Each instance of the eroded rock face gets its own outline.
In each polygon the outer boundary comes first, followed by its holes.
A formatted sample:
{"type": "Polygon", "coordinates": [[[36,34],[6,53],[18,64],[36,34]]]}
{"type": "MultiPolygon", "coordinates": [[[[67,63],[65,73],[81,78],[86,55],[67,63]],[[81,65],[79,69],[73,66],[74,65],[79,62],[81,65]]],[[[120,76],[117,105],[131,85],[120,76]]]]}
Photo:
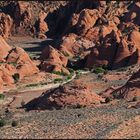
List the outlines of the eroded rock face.
{"type": "Polygon", "coordinates": [[[11,16],[3,13],[0,13],[0,35],[6,39],[7,38],[11,35],[11,30],[13,25],[13,21],[11,17],[9,17],[11,16]]]}
{"type": "Polygon", "coordinates": [[[18,72],[19,74],[21,79],[25,76],[29,76],[35,73],[38,73],[39,71],[38,69],[32,61],[29,56],[22,48],[17,47],[13,49],[12,49],[8,55],[6,61],[6,62],[11,63],[16,63],[17,74],[18,72]]]}
{"type": "Polygon", "coordinates": [[[19,79],[16,80],[19,80],[25,77],[26,76],[30,76],[34,74],[39,72],[38,68],[36,66],[25,51],[21,48],[18,47],[14,48],[10,47],[1,36],[0,38],[0,50],[1,54],[0,65],[0,75],[1,87],[6,86],[8,86],[14,84],[16,79],[14,79],[13,75],[17,74],[19,75],[19,79]]]}
{"type": "Polygon", "coordinates": [[[117,32],[113,31],[112,32],[104,37],[105,38],[101,40],[103,40],[102,43],[94,47],[93,48],[87,59],[87,65],[86,63],[87,67],[89,67],[90,68],[95,65],[95,66],[98,65],[106,65],[111,66],[115,55],[115,52],[117,48],[117,42],[121,41],[119,40],[118,40],[117,36],[117,32]]]}
{"type": "Polygon", "coordinates": [[[96,22],[100,15],[98,10],[94,9],[93,10],[87,9],[85,9],[81,11],[79,17],[78,21],[76,27],[77,25],[78,34],[82,35],[86,33],[88,30],[89,29],[94,26],[96,22]]]}
{"type": "Polygon", "coordinates": [[[47,46],[43,51],[41,57],[41,58],[43,61],[40,65],[41,70],[49,72],[56,71],[62,72],[68,74],[69,74],[69,72],[66,68],[67,63],[68,59],[59,51],[50,46],[47,46]]]}
{"type": "Polygon", "coordinates": [[[139,51],[140,51],[139,46],[140,41],[138,38],[140,34],[138,31],[134,30],[129,35],[122,36],[122,34],[119,29],[118,31],[116,28],[116,30],[112,30],[110,34],[109,32],[111,31],[107,30],[106,31],[104,35],[104,31],[101,38],[100,39],[99,44],[98,44],[94,47],[93,48],[87,60],[87,67],[97,66],[102,65],[106,65],[111,68],[115,69],[121,67],[134,64],[139,63],[140,59],[139,54],[140,54],[139,51]],[[108,32],[109,34],[106,33],[108,32]]]}
{"type": "Polygon", "coordinates": [[[119,98],[123,98],[127,100],[127,101],[140,100],[140,70],[137,71],[139,72],[134,73],[132,76],[125,85],[118,89],[114,91],[113,91],[112,95],[113,93],[114,97],[119,98]]]}
{"type": "Polygon", "coordinates": [[[5,41],[2,37],[1,35],[0,38],[0,61],[2,62],[6,61],[3,59],[5,59],[11,49],[11,48],[5,41]]]}
{"type": "Polygon", "coordinates": [[[29,108],[29,110],[32,109],[41,109],[39,110],[55,108],[59,109],[63,107],[68,107],[79,108],[87,106],[93,107],[100,104],[100,102],[104,101],[104,99],[98,95],[92,92],[90,88],[86,85],[82,83],[76,82],[75,81],[72,85],[68,84],[65,85],[60,87],[59,88],[52,91],[45,92],[43,96],[38,98],[33,101],[32,101],[25,105],[25,107],[29,108]]]}
{"type": "Polygon", "coordinates": [[[46,22],[44,21],[47,15],[48,14],[43,11],[42,10],[39,14],[39,31],[38,36],[39,38],[43,38],[43,39],[48,37],[44,34],[49,30],[48,27],[48,26],[46,22]]]}
{"type": "Polygon", "coordinates": [[[140,2],[135,2],[137,3],[134,2],[132,6],[131,7],[131,8],[128,12],[125,17],[125,21],[128,22],[132,22],[138,25],[140,25],[140,2]]]}

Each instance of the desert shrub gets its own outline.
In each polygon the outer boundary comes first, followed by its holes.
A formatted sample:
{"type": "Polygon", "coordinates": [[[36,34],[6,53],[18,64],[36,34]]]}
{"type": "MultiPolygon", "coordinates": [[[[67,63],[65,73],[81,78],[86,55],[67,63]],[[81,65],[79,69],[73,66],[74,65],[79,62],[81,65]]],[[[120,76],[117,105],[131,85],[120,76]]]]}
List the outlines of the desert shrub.
{"type": "Polygon", "coordinates": [[[55,80],[54,78],[54,83],[61,82],[64,80],[60,78],[56,78],[55,80]]]}
{"type": "Polygon", "coordinates": [[[12,76],[16,84],[19,80],[20,76],[18,73],[17,73],[16,73],[12,76]]]}
{"type": "Polygon", "coordinates": [[[0,127],[2,127],[6,125],[6,121],[4,119],[0,119],[0,127]]]}
{"type": "Polygon", "coordinates": [[[12,65],[15,66],[18,64],[15,62],[9,62],[7,63],[12,65]]]}
{"type": "Polygon", "coordinates": [[[74,72],[74,70],[70,68],[69,67],[69,71],[72,75],[74,72]]]}
{"type": "Polygon", "coordinates": [[[3,100],[5,97],[5,95],[1,94],[0,95],[0,100],[3,100]]]}
{"type": "Polygon", "coordinates": [[[29,84],[25,86],[27,87],[34,87],[39,85],[36,83],[32,84],[29,84]]]}
{"type": "Polygon", "coordinates": [[[11,127],[16,127],[18,124],[18,122],[14,120],[13,120],[11,124],[13,126],[11,127]]]}
{"type": "Polygon", "coordinates": [[[105,103],[110,103],[108,102],[112,101],[112,99],[108,97],[105,99],[105,103]]]}
{"type": "Polygon", "coordinates": [[[72,76],[71,74],[67,76],[67,80],[69,80],[73,77],[72,76]]]}
{"type": "Polygon", "coordinates": [[[51,73],[58,75],[66,76],[67,74],[63,72],[58,71],[54,71],[51,73]]]}
{"type": "Polygon", "coordinates": [[[98,68],[95,68],[93,72],[97,74],[100,73],[104,73],[105,71],[106,70],[101,67],[96,67],[98,68]]]}

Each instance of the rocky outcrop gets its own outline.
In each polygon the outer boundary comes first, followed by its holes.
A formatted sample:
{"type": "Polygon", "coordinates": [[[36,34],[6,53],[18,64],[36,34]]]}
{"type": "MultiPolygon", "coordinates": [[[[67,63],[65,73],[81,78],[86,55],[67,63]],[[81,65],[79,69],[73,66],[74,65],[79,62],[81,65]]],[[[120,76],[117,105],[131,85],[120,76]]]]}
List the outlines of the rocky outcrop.
{"type": "Polygon", "coordinates": [[[0,13],[0,35],[6,39],[7,38],[11,35],[12,25],[13,27],[13,21],[11,17],[10,16],[10,15],[2,13],[0,13]]]}
{"type": "Polygon", "coordinates": [[[134,2],[132,6],[131,4],[131,7],[129,11],[127,13],[124,18],[125,20],[125,22],[130,22],[135,24],[140,25],[140,2],[134,2]]]}
{"type": "Polygon", "coordinates": [[[1,35],[0,38],[0,62],[4,62],[6,57],[11,49],[11,48],[5,41],[2,37],[1,35]]]}
{"type": "Polygon", "coordinates": [[[80,12],[78,21],[76,26],[78,31],[78,34],[83,35],[89,30],[87,29],[89,29],[94,26],[97,20],[100,16],[99,11],[95,9],[91,10],[92,9],[85,9],[80,12]]]}
{"type": "Polygon", "coordinates": [[[38,73],[39,71],[38,69],[32,61],[29,56],[22,48],[17,47],[13,49],[12,49],[8,55],[7,54],[6,62],[11,63],[15,63],[16,65],[16,69],[18,74],[19,72],[20,79],[21,79],[26,76],[29,76],[35,73],[38,73]]]}
{"type": "Polygon", "coordinates": [[[57,71],[60,72],[67,74],[69,74],[69,72],[66,68],[67,62],[68,60],[61,52],[50,46],[47,46],[43,51],[41,57],[39,57],[43,60],[41,64],[40,65],[40,69],[47,72],[57,71]]]}
{"type": "Polygon", "coordinates": [[[112,92],[112,95],[116,98],[123,98],[128,101],[131,101],[140,100],[140,70],[137,71],[139,72],[134,73],[132,76],[125,85],[118,89],[112,92]]]}
{"type": "Polygon", "coordinates": [[[100,39],[99,44],[94,47],[93,48],[87,59],[87,63],[86,66],[89,67],[102,65],[106,65],[111,68],[115,69],[121,67],[134,64],[139,63],[140,59],[139,54],[140,49],[139,48],[139,44],[140,42],[138,38],[140,34],[138,31],[134,30],[128,35],[123,36],[123,34],[119,31],[121,30],[115,30],[112,28],[113,30],[111,31],[110,29],[105,31],[105,35],[103,31],[102,33],[102,37],[100,39]],[[111,33],[108,32],[112,31],[111,32],[111,33]]]}
{"type": "Polygon", "coordinates": [[[104,100],[103,98],[96,94],[92,92],[90,88],[86,85],[82,83],[76,82],[72,83],[74,84],[67,84],[51,91],[49,91],[45,93],[40,97],[26,104],[25,107],[29,110],[39,109],[40,110],[48,109],[52,109],[54,108],[59,109],[65,107],[80,108],[88,106],[93,107],[100,104],[100,102],[103,102],[104,100]]]}
{"type": "Polygon", "coordinates": [[[45,19],[47,15],[48,14],[43,11],[42,10],[39,14],[39,30],[38,37],[41,38],[46,38],[48,37],[44,34],[48,31],[48,26],[46,22],[45,23],[45,19]]]}
{"type": "Polygon", "coordinates": [[[34,74],[39,72],[38,68],[36,66],[25,51],[21,48],[18,47],[14,48],[10,47],[1,36],[0,38],[0,50],[1,54],[0,65],[0,79],[1,87],[6,86],[12,85],[13,84],[19,80],[23,79],[26,76],[30,76],[34,74]]]}

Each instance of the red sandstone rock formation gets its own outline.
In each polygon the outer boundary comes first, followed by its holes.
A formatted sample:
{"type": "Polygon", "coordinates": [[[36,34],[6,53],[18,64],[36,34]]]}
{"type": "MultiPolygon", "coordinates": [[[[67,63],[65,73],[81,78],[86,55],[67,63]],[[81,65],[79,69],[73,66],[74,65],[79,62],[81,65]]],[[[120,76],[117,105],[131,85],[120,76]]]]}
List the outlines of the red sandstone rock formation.
{"type": "Polygon", "coordinates": [[[11,49],[11,47],[6,43],[4,39],[0,36],[0,61],[2,62],[6,61],[3,59],[5,59],[11,49]]]}
{"type": "Polygon", "coordinates": [[[112,31],[110,34],[108,28],[105,32],[105,33],[106,34],[102,33],[102,37],[100,39],[99,45],[94,46],[87,60],[87,67],[91,67],[95,65],[106,65],[110,67],[111,68],[118,68],[123,66],[130,65],[138,63],[140,63],[140,53],[139,44],[140,42],[139,37],[140,33],[138,31],[134,30],[129,35],[123,36],[122,37],[122,33],[118,30],[112,30],[112,31]]]}
{"type": "Polygon", "coordinates": [[[38,37],[41,38],[46,38],[48,37],[44,34],[48,31],[48,26],[46,22],[44,21],[47,15],[48,14],[42,11],[39,13],[39,32],[38,37]]]}
{"type": "Polygon", "coordinates": [[[113,93],[114,97],[119,98],[123,98],[127,100],[127,101],[131,101],[135,100],[135,97],[137,101],[138,100],[140,99],[140,70],[137,71],[139,72],[134,73],[132,76],[125,85],[118,89],[112,92],[112,95],[113,93]]]}
{"type": "Polygon", "coordinates": [[[96,94],[92,92],[88,85],[86,85],[80,82],[75,82],[72,84],[67,84],[58,88],[59,89],[54,89],[53,91],[49,91],[45,93],[40,97],[39,98],[32,101],[27,104],[26,107],[30,109],[38,109],[42,110],[46,109],[50,109],[54,107],[58,109],[59,109],[62,107],[68,107],[79,108],[87,106],[93,107],[100,104],[100,102],[103,102],[104,100],[103,98],[96,94]]]}
{"type": "Polygon", "coordinates": [[[1,56],[0,63],[0,79],[1,87],[5,85],[9,85],[14,84],[14,74],[19,74],[19,80],[25,77],[26,76],[30,76],[34,74],[39,72],[38,68],[36,66],[32,61],[28,55],[23,49],[18,47],[14,48],[10,47],[1,36],[0,39],[0,50],[1,56]]]}
{"type": "Polygon", "coordinates": [[[138,25],[140,25],[140,2],[134,2],[132,7],[131,5],[131,8],[128,12],[125,17],[124,17],[126,22],[132,22],[138,25]]]}
{"type": "Polygon", "coordinates": [[[12,19],[9,15],[2,13],[0,13],[0,35],[5,38],[8,38],[11,34],[11,29],[13,24],[13,20],[12,19]]]}
{"type": "Polygon", "coordinates": [[[92,9],[85,9],[81,11],[79,17],[78,21],[76,27],[77,25],[78,34],[83,35],[89,30],[87,29],[89,29],[94,26],[97,20],[100,16],[99,11],[95,9],[90,10],[92,9]]]}
{"type": "Polygon", "coordinates": [[[50,46],[47,46],[43,51],[41,57],[41,58],[43,61],[40,65],[41,70],[49,72],[56,71],[62,72],[68,74],[69,74],[69,72],[66,68],[67,63],[68,59],[59,51],[50,46]]]}

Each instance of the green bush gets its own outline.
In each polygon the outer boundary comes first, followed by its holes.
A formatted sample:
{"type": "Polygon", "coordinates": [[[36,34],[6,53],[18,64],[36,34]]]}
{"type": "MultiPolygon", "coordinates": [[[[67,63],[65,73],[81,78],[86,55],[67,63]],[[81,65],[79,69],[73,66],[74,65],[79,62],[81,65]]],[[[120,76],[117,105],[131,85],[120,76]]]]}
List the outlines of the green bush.
{"type": "Polygon", "coordinates": [[[74,70],[70,68],[69,67],[69,71],[72,75],[74,72],[74,70]]]}
{"type": "Polygon", "coordinates": [[[14,120],[13,120],[11,124],[13,126],[11,127],[16,127],[18,124],[18,122],[14,120]]]}
{"type": "Polygon", "coordinates": [[[2,127],[6,125],[6,121],[3,119],[1,119],[0,122],[0,127],[2,127]]]}
{"type": "Polygon", "coordinates": [[[67,74],[63,72],[57,71],[53,71],[52,73],[57,75],[61,75],[66,76],[67,74]]]}
{"type": "Polygon", "coordinates": [[[106,70],[101,67],[97,67],[96,70],[95,68],[93,72],[97,74],[100,73],[104,73],[105,71],[106,70]]]}
{"type": "Polygon", "coordinates": [[[1,94],[0,95],[0,100],[3,100],[5,97],[5,95],[1,94]]]}
{"type": "Polygon", "coordinates": [[[16,73],[12,76],[16,84],[19,80],[20,76],[18,73],[17,73],[16,73]]]}
{"type": "Polygon", "coordinates": [[[60,78],[56,78],[55,80],[54,78],[54,83],[61,82],[64,80],[60,78]]]}
{"type": "Polygon", "coordinates": [[[12,65],[15,66],[18,64],[15,62],[9,62],[7,63],[12,65]]]}
{"type": "Polygon", "coordinates": [[[26,85],[26,87],[34,87],[39,85],[36,83],[32,84],[26,85]]]}
{"type": "Polygon", "coordinates": [[[72,76],[71,74],[67,76],[67,80],[69,80],[73,77],[72,76]]]}

